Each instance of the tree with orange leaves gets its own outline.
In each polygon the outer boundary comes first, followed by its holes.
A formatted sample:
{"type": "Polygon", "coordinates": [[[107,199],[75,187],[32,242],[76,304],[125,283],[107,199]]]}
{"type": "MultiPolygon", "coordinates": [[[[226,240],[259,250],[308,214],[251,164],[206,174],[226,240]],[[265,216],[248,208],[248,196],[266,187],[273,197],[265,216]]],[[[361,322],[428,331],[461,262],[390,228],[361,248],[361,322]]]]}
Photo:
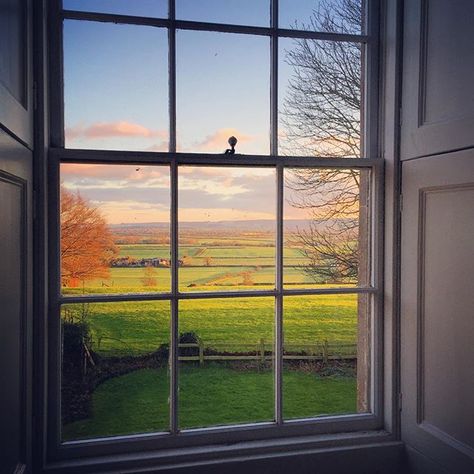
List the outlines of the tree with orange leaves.
{"type": "Polygon", "coordinates": [[[79,193],[75,194],[61,187],[60,216],[61,244],[60,248],[61,264],[61,285],[66,286],[71,286],[80,281],[84,282],[95,278],[108,278],[110,274],[110,261],[118,252],[105,219],[97,208],[92,207],[79,193]]]}

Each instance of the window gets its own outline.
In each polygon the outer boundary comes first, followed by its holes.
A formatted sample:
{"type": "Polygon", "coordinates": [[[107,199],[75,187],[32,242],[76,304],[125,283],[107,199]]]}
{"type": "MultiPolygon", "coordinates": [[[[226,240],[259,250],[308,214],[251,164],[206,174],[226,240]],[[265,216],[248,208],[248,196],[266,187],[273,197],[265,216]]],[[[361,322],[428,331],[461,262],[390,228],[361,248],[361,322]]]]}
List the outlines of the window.
{"type": "Polygon", "coordinates": [[[214,2],[158,1],[117,2],[64,0],[64,9],[53,12],[62,47],[53,53],[57,85],[53,90],[51,169],[52,206],[58,211],[51,223],[52,244],[51,319],[51,421],[50,443],[56,449],[75,449],[79,452],[106,452],[133,436],[137,449],[190,445],[216,441],[225,431],[226,441],[380,427],[380,219],[381,161],[377,155],[377,15],[375,2],[336,0],[291,2],[274,0],[214,2]]]}

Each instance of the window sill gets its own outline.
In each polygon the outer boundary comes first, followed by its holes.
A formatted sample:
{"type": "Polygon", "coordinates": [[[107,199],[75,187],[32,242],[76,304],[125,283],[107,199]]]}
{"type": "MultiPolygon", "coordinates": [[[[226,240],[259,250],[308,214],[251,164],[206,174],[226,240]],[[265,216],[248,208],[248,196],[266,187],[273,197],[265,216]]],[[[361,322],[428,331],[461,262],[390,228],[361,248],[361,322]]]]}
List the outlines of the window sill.
{"type": "Polygon", "coordinates": [[[296,472],[300,473],[313,472],[315,464],[319,466],[318,474],[328,472],[366,472],[375,468],[381,469],[381,473],[394,473],[402,458],[402,443],[394,440],[393,436],[385,431],[366,431],[360,432],[292,437],[209,445],[194,447],[168,449],[157,451],[124,454],[125,448],[119,455],[74,459],[55,462],[47,465],[44,472],[55,473],[82,474],[96,472],[118,472],[122,473],[143,472],[191,472],[195,473],[230,472],[296,472]],[[338,463],[335,471],[334,462],[338,463]]]}

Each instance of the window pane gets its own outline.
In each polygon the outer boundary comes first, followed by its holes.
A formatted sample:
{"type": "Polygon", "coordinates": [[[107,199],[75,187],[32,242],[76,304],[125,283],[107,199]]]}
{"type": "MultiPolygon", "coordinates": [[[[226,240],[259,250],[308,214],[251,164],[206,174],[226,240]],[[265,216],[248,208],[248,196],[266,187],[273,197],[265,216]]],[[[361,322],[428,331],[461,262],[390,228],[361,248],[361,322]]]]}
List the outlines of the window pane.
{"type": "Polygon", "coordinates": [[[124,302],[120,303],[98,303],[66,305],[61,308],[62,337],[62,384],[61,388],[62,404],[62,441],[158,431],[167,431],[169,426],[169,413],[168,400],[169,392],[168,355],[170,327],[169,302],[124,302]]]}
{"type": "Polygon", "coordinates": [[[363,112],[362,93],[363,85],[361,45],[357,43],[322,41],[307,39],[282,39],[279,44],[279,154],[294,156],[343,157],[363,157],[362,143],[363,131],[361,125],[361,117],[363,112]]]}
{"type": "Polygon", "coordinates": [[[274,298],[233,299],[187,300],[180,302],[179,309],[179,395],[180,429],[274,420],[274,398],[273,367],[274,298]]]}
{"type": "Polygon", "coordinates": [[[269,154],[269,38],[223,33],[187,31],[177,31],[177,134],[178,150],[183,151],[213,153],[222,153],[229,148],[228,137],[235,136],[238,140],[235,153],[258,154],[269,154]]]}
{"type": "Polygon", "coordinates": [[[313,288],[357,286],[366,286],[370,284],[370,224],[369,191],[370,171],[351,169],[323,169],[319,168],[299,169],[285,169],[284,206],[284,285],[289,288],[313,288]]]}
{"type": "Polygon", "coordinates": [[[325,295],[321,296],[285,297],[284,303],[283,330],[284,334],[283,405],[283,414],[285,419],[306,418],[324,415],[365,412],[369,409],[368,393],[370,366],[370,338],[369,297],[365,295],[325,295]]]}
{"type": "Polygon", "coordinates": [[[68,10],[87,11],[116,14],[138,16],[166,18],[168,14],[167,0],[85,0],[63,0],[63,8],[68,10]]]}
{"type": "Polygon", "coordinates": [[[261,289],[275,288],[275,193],[275,173],[274,169],[198,167],[179,167],[179,254],[180,260],[179,277],[180,291],[209,291],[261,289]]]}
{"type": "Polygon", "coordinates": [[[201,0],[198,2],[195,0],[176,0],[176,18],[182,20],[189,20],[206,22],[260,26],[269,26],[270,12],[270,5],[269,0],[227,0],[224,2],[221,0],[201,0]]]}
{"type": "Polygon", "coordinates": [[[168,46],[166,29],[140,26],[66,20],[64,24],[64,61],[65,143],[68,148],[168,151],[168,46]]]}
{"type": "Polygon", "coordinates": [[[365,0],[279,0],[279,26],[282,28],[289,28],[303,30],[309,30],[332,33],[356,34],[360,34],[364,31],[365,17],[365,0]]]}
{"type": "Polygon", "coordinates": [[[162,292],[170,292],[170,199],[169,168],[164,166],[79,164],[61,164],[61,201],[60,205],[61,237],[61,283],[63,294],[162,292]]]}

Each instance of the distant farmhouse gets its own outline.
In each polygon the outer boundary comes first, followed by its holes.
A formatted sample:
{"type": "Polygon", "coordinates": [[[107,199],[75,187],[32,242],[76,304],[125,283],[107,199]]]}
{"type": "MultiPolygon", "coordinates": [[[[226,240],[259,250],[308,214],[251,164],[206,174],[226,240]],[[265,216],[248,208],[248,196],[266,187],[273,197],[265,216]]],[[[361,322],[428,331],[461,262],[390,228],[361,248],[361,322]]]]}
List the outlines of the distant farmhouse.
{"type": "MultiPolygon", "coordinates": [[[[137,259],[129,256],[122,257],[116,258],[111,261],[111,267],[118,268],[133,268],[152,267],[156,267],[169,268],[171,265],[171,261],[170,259],[154,257],[137,259]]],[[[181,266],[183,265],[183,260],[179,259],[178,261],[178,265],[181,266]]]]}

